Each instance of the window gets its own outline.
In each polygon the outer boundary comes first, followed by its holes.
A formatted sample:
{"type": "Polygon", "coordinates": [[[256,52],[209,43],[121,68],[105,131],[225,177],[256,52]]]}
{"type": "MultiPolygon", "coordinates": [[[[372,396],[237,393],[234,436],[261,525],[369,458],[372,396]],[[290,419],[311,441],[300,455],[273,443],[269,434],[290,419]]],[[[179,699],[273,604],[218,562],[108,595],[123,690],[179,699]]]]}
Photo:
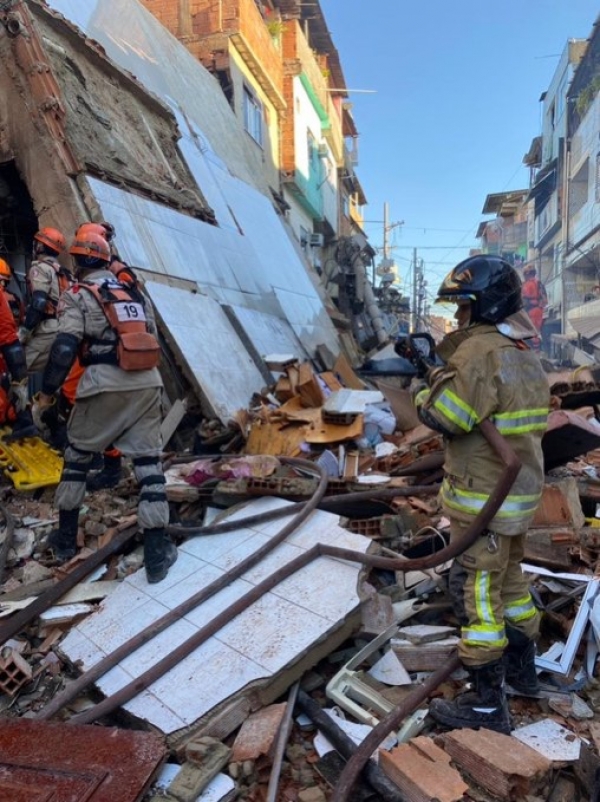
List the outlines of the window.
{"type": "Polygon", "coordinates": [[[263,142],[263,109],[262,104],[253,92],[246,86],[244,86],[243,104],[244,118],[244,128],[255,141],[262,146],[263,142]]]}

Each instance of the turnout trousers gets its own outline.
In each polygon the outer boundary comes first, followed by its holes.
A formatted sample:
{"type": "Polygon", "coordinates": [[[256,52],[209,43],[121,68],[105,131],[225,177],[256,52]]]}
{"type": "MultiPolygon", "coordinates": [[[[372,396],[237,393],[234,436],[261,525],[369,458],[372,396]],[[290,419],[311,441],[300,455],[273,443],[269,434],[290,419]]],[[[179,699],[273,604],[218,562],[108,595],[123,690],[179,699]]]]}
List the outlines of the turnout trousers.
{"type": "MultiPolygon", "coordinates": [[[[528,581],[520,568],[524,555],[525,533],[517,535],[505,535],[495,534],[485,531],[473,545],[455,559],[450,570],[449,587],[455,612],[461,626],[461,638],[458,651],[463,665],[476,667],[501,659],[508,642],[505,629],[505,622],[522,632],[527,638],[535,639],[539,630],[539,615],[529,591],[528,581]]],[[[451,522],[451,539],[453,543],[466,529],[466,524],[451,522]]]]}

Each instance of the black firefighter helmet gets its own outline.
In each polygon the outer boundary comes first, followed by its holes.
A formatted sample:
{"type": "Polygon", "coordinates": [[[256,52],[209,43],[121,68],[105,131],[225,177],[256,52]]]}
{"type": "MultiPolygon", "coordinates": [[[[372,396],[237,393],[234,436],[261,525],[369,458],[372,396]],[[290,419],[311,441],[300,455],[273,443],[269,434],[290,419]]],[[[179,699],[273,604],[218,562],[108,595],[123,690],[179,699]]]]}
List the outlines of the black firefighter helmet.
{"type": "Polygon", "coordinates": [[[460,262],[446,277],[439,288],[436,303],[445,302],[456,303],[467,300],[471,302],[471,322],[488,322],[495,325],[522,308],[521,281],[515,269],[506,261],[496,256],[484,255],[477,255],[460,262]]]}

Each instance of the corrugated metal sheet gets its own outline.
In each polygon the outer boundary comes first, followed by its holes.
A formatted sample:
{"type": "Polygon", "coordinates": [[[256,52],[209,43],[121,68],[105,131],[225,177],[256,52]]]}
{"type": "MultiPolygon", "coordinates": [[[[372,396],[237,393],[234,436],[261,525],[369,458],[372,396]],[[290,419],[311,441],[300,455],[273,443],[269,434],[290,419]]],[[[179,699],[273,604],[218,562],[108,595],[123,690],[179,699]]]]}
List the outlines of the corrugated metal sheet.
{"type": "MultiPolygon", "coordinates": [[[[204,196],[216,214],[217,227],[90,177],[89,183],[105,218],[116,224],[117,243],[124,258],[131,264],[159,274],[193,282],[199,291],[217,303],[255,312],[254,325],[241,323],[257,354],[265,353],[263,331],[273,325],[273,319],[281,321],[281,333],[289,327],[310,353],[322,343],[335,353],[340,352],[336,331],[326,311],[321,294],[271,202],[257,157],[213,77],[135,0],[52,0],[47,4],[81,28],[84,33],[99,42],[113,61],[136,76],[144,86],[162,99],[175,112],[182,134],[179,146],[204,196]],[[265,315],[264,325],[257,325],[256,315],[265,315]]],[[[151,294],[158,307],[183,316],[192,315],[184,324],[173,325],[171,335],[203,387],[215,413],[221,417],[235,405],[246,406],[252,393],[263,385],[258,369],[236,373],[230,360],[227,381],[216,380],[215,372],[207,368],[206,360],[194,360],[200,348],[214,345],[206,320],[199,319],[191,290],[152,284],[151,294]]],[[[237,335],[227,343],[238,351],[238,360],[250,364],[250,358],[237,335]]]]}

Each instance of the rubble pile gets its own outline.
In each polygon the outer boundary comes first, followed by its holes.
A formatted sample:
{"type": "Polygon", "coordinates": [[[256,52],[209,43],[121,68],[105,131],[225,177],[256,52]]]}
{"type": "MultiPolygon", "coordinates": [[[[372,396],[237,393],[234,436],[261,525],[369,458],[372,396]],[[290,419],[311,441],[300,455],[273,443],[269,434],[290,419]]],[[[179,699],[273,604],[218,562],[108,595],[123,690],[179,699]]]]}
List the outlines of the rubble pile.
{"type": "Polygon", "coordinates": [[[543,498],[528,536],[524,567],[543,620],[536,662],[542,689],[537,698],[519,697],[508,688],[513,729],[510,736],[486,730],[441,730],[426,713],[430,697],[454,698],[466,681],[454,658],[459,632],[445,584],[450,562],[421,570],[393,570],[373,562],[375,556],[409,559],[435,555],[449,543],[448,524],[436,500],[443,462],[441,437],[421,424],[400,428],[410,414],[408,393],[390,384],[389,394],[364,383],[346,364],[318,374],[310,364],[278,356],[269,362],[278,379],[228,426],[205,420],[195,431],[194,453],[171,451],[163,455],[171,515],[170,534],[179,547],[179,558],[166,580],[150,587],[145,581],[135,521],[136,489],[130,474],[114,490],[89,493],[79,521],[79,554],[62,567],[48,561],[44,540],[55,522],[51,487],[24,492],[11,487],[9,467],[0,509],[2,521],[0,556],[0,706],[6,726],[0,734],[37,768],[86,780],[90,800],[102,799],[100,774],[119,784],[118,800],[260,800],[314,802],[321,800],[550,800],[598,798],[600,691],[596,669],[600,640],[600,431],[591,407],[578,408],[570,395],[581,387],[564,386],[551,415],[570,415],[551,425],[544,445],[549,464],[543,498]],[[97,747],[81,748],[67,766],[51,748],[31,754],[26,744],[72,739],[81,743],[101,731],[123,739],[116,756],[97,757],[97,747]],[[366,756],[349,796],[340,789],[362,742],[400,710],[402,717],[366,756]],[[555,438],[566,424],[569,436],[555,438]]]}

